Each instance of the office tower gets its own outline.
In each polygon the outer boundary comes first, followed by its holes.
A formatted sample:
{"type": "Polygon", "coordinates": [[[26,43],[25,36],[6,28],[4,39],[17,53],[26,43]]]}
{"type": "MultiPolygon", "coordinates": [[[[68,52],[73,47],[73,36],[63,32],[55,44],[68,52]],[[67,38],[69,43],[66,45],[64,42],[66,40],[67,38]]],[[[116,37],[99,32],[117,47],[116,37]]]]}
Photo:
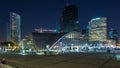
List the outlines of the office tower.
{"type": "Polygon", "coordinates": [[[96,18],[92,19],[89,23],[89,41],[106,41],[107,37],[107,18],[103,17],[104,18],[96,18]]]}
{"type": "Polygon", "coordinates": [[[89,27],[88,25],[86,26],[84,26],[81,32],[83,35],[88,35],[88,31],[89,27]]]}
{"type": "Polygon", "coordinates": [[[21,38],[21,26],[20,19],[20,15],[19,15],[16,13],[11,12],[10,15],[10,22],[8,26],[6,27],[8,27],[7,34],[7,41],[9,41],[13,42],[18,45],[19,45],[21,38]]]}
{"type": "Polygon", "coordinates": [[[74,5],[68,5],[63,8],[62,16],[60,20],[60,25],[59,23],[60,27],[60,32],[67,32],[74,31],[78,31],[78,22],[79,24],[78,19],[78,8],[74,5]]]}
{"type": "Polygon", "coordinates": [[[112,27],[109,33],[109,39],[110,39],[116,42],[116,46],[117,46],[118,40],[118,32],[115,28],[114,30],[112,27]]]}
{"type": "Polygon", "coordinates": [[[7,23],[6,27],[7,26],[6,30],[7,28],[7,41],[10,41],[11,37],[10,36],[10,23],[7,23]]]}

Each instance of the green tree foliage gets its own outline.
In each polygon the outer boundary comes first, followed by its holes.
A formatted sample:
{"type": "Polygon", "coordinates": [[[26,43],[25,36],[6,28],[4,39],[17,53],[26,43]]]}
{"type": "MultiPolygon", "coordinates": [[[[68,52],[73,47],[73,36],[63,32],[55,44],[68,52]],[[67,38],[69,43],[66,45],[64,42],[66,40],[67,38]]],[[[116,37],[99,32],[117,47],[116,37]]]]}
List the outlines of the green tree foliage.
{"type": "Polygon", "coordinates": [[[1,45],[4,46],[8,46],[10,44],[11,47],[15,46],[15,44],[13,42],[9,41],[5,42],[1,42],[1,45]]]}

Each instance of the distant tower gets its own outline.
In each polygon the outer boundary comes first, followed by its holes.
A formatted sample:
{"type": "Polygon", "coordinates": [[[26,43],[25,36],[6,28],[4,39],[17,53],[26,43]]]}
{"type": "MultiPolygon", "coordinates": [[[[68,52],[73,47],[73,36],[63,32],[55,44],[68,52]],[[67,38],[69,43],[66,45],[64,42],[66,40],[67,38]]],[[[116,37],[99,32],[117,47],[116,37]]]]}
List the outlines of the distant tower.
{"type": "Polygon", "coordinates": [[[18,45],[21,39],[21,26],[20,19],[20,15],[16,14],[18,13],[12,13],[11,11],[10,16],[10,22],[7,26],[8,30],[7,31],[7,41],[9,41],[13,42],[18,45]]]}
{"type": "Polygon", "coordinates": [[[89,23],[89,41],[106,41],[107,37],[107,18],[105,17],[101,17],[103,18],[96,18],[92,19],[89,23]]]}
{"type": "Polygon", "coordinates": [[[115,29],[111,28],[110,32],[109,33],[109,38],[116,41],[116,45],[118,42],[118,31],[115,29]]]}
{"type": "Polygon", "coordinates": [[[84,35],[88,35],[88,32],[89,26],[87,25],[88,26],[84,26],[81,33],[84,35]]]}
{"type": "Polygon", "coordinates": [[[11,35],[10,30],[10,23],[7,23],[7,29],[6,27],[7,31],[7,41],[10,41],[11,37],[10,33],[11,35]]]}
{"type": "Polygon", "coordinates": [[[74,31],[78,31],[78,22],[79,24],[78,19],[78,7],[77,7],[74,5],[70,5],[66,4],[68,5],[63,8],[62,16],[60,20],[60,32],[67,32],[74,31]]]}

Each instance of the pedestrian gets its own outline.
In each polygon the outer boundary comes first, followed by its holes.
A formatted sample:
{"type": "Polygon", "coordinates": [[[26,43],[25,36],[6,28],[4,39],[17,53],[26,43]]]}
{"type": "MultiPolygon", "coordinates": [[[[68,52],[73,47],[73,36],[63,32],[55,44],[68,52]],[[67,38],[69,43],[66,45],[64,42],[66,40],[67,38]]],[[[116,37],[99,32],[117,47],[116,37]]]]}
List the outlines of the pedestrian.
{"type": "Polygon", "coordinates": [[[6,64],[6,59],[4,58],[0,60],[2,61],[1,62],[2,64],[6,64]]]}

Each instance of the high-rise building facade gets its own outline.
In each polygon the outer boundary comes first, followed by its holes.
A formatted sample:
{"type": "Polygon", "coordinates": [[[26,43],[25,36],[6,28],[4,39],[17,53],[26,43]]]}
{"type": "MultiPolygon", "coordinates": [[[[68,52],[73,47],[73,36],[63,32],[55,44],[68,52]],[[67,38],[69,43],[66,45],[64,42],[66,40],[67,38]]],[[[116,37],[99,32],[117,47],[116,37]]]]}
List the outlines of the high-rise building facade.
{"type": "Polygon", "coordinates": [[[63,8],[62,16],[60,20],[60,25],[59,23],[60,27],[60,32],[65,32],[78,31],[78,22],[79,24],[78,17],[78,8],[74,5],[69,5],[63,8]]]}
{"type": "Polygon", "coordinates": [[[10,22],[8,26],[6,27],[8,28],[7,31],[7,41],[9,41],[13,42],[18,45],[20,43],[21,37],[21,25],[20,20],[21,18],[19,14],[11,12],[10,15],[10,22]]]}
{"type": "Polygon", "coordinates": [[[106,41],[107,37],[107,18],[105,17],[101,18],[96,18],[92,19],[89,23],[89,41],[106,41]]]}

